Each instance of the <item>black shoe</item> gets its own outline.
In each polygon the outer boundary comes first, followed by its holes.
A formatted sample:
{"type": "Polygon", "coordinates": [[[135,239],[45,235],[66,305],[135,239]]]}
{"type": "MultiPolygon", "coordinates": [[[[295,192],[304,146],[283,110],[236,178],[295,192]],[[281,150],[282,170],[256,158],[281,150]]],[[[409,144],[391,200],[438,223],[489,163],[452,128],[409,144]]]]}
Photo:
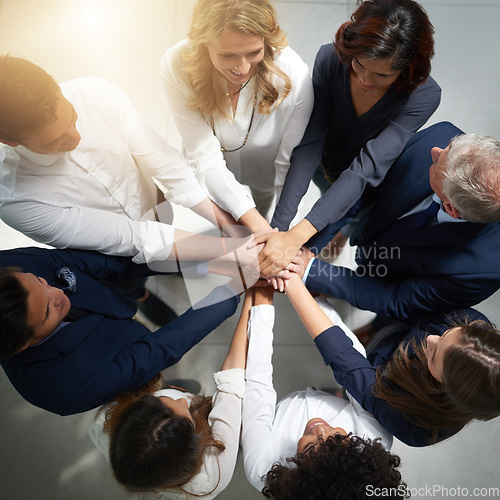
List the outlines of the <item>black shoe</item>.
{"type": "Polygon", "coordinates": [[[163,382],[162,389],[170,388],[179,390],[183,392],[187,392],[193,394],[199,394],[200,390],[201,390],[201,386],[199,382],[193,379],[168,379],[163,382]]]}
{"type": "Polygon", "coordinates": [[[154,294],[148,290],[149,295],[145,301],[137,301],[138,309],[151,321],[160,326],[164,326],[178,317],[177,313],[154,294]]]}

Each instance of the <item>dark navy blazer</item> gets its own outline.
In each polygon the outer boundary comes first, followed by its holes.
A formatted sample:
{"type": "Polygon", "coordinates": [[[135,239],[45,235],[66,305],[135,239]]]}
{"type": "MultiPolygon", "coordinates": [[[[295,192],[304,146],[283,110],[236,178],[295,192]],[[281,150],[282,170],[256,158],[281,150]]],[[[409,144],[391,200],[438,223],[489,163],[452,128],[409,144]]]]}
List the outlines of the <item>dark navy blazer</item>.
{"type": "MultiPolygon", "coordinates": [[[[406,344],[414,339],[418,342],[424,339],[429,335],[441,335],[459,321],[467,320],[472,321],[477,320],[488,321],[486,317],[474,309],[466,309],[458,311],[454,311],[451,315],[438,314],[409,325],[407,329],[403,332],[396,333],[380,342],[366,358],[353,347],[351,341],[339,326],[330,327],[315,338],[315,342],[325,362],[333,371],[336,381],[344,387],[366,410],[370,411],[381,424],[398,439],[409,446],[426,446],[431,444],[431,431],[417,426],[409,420],[400,412],[382,400],[373,395],[373,387],[376,371],[379,366],[384,367],[393,356],[400,343],[406,344]]],[[[459,431],[461,427],[442,429],[438,434],[438,441],[442,441],[459,431]]]]}
{"type": "Polygon", "coordinates": [[[145,265],[133,264],[130,258],[108,256],[89,251],[49,250],[38,248],[22,248],[0,252],[0,267],[15,266],[46,279],[50,286],[61,286],[56,277],[56,271],[65,265],[76,274],[77,290],[68,296],[73,306],[89,311],[90,315],[69,324],[43,343],[28,348],[1,362],[3,369],[18,392],[30,403],[60,415],[76,414],[97,407],[119,393],[136,389],[153,378],[160,371],[176,363],[189,350],[236,310],[239,299],[223,287],[213,291],[226,298],[213,305],[189,310],[174,321],[154,332],[131,318],[136,312],[136,304],[98,281],[128,279],[156,274],[145,265]]]}
{"type": "Polygon", "coordinates": [[[317,259],[313,263],[306,284],[310,290],[343,299],[361,309],[371,310],[387,317],[402,320],[438,311],[450,311],[475,305],[493,294],[500,286],[500,223],[482,224],[466,222],[445,222],[391,238],[380,239],[384,232],[400,217],[432,194],[429,179],[429,168],[432,163],[431,150],[435,145],[445,149],[451,139],[462,132],[451,124],[443,121],[418,133],[408,144],[402,155],[393,166],[382,184],[376,201],[363,222],[353,236],[354,244],[358,245],[357,263],[365,265],[356,272],[337,266],[331,266],[317,259]]]}

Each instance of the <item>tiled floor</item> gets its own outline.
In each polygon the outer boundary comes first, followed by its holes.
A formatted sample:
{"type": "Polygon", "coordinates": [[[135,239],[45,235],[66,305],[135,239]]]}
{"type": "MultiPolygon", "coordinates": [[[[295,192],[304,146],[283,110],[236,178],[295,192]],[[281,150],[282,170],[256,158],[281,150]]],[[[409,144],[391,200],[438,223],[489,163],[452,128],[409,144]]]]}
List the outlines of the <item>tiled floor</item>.
{"type": "MultiPolygon", "coordinates": [[[[96,3],[89,0],[2,0],[0,4],[0,51],[28,58],[40,64],[60,81],[82,75],[99,75],[122,87],[152,124],[175,144],[178,139],[165,117],[164,102],[157,72],[158,59],[166,48],[183,37],[194,0],[102,0],[96,3]],[[93,11],[92,24],[87,23],[93,11]]],[[[114,481],[104,460],[94,449],[86,433],[93,412],[62,418],[30,406],[12,388],[4,375],[0,373],[0,444],[0,498],[8,500],[73,500],[130,498],[114,481]]],[[[421,0],[436,29],[436,54],[433,65],[433,75],[443,89],[442,104],[429,123],[449,119],[464,130],[500,137],[500,108],[498,96],[500,73],[497,51],[500,0],[421,0]]],[[[500,443],[500,419],[485,423],[474,423],[446,442],[426,449],[412,449],[396,441],[392,450],[402,457],[402,473],[417,498],[465,496],[464,488],[473,496],[473,488],[500,487],[497,460],[500,443]]],[[[286,297],[276,296],[277,316],[274,363],[275,381],[279,397],[308,385],[332,386],[332,377],[306,333],[299,323],[286,297]]],[[[319,45],[330,42],[338,25],[349,17],[356,1],[275,0],[275,4],[291,45],[311,65],[319,45]]],[[[237,317],[233,316],[185,356],[178,365],[167,370],[165,375],[197,378],[208,395],[213,390],[212,373],[221,366],[237,317]]],[[[186,290],[180,278],[158,278],[152,285],[180,312],[189,306],[186,290]]],[[[228,500],[262,498],[247,482],[239,462],[232,484],[219,498],[228,500]]],[[[29,245],[29,240],[0,224],[0,249],[29,245]]],[[[367,321],[367,313],[354,310],[345,304],[337,304],[345,321],[352,328],[367,321]]],[[[500,297],[498,293],[477,307],[500,325],[500,297]]],[[[179,225],[186,223],[183,212],[178,211],[179,225]]],[[[489,497],[484,489],[476,497],[489,497]]],[[[316,192],[312,189],[308,201],[313,200],[316,192]]]]}

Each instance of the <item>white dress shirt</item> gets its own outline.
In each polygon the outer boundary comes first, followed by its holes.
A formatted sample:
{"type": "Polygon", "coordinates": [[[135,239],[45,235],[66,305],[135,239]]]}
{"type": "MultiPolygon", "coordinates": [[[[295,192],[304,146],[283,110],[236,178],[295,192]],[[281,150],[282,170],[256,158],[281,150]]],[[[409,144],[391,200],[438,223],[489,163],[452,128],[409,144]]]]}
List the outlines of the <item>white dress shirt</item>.
{"type": "Polygon", "coordinates": [[[37,241],[60,248],[73,248],[97,250],[107,254],[135,256],[135,262],[144,262],[149,259],[162,260],[169,255],[174,232],[171,226],[154,221],[151,209],[155,206],[153,178],[157,179],[167,190],[167,198],[189,208],[207,197],[182,155],[171,147],[148,126],[123,92],[106,81],[96,78],[80,78],[61,84],[61,90],[78,114],[76,125],[82,140],[75,150],[66,153],[37,154],[21,146],[14,148],[4,145],[0,146],[0,216],[6,223],[37,241]],[[149,212],[149,221],[139,222],[149,212]]]}
{"type": "Polygon", "coordinates": [[[318,417],[323,419],[333,427],[339,427],[358,436],[372,439],[380,437],[384,446],[389,449],[392,444],[392,437],[378,422],[374,417],[349,396],[349,401],[331,395],[311,388],[289,394],[277,405],[272,379],[272,352],[274,313],[273,306],[261,305],[252,308],[248,329],[249,341],[246,374],[246,388],[243,401],[242,438],[245,471],[247,478],[254,487],[260,490],[265,486],[261,479],[271,468],[274,463],[278,462],[287,467],[286,458],[294,456],[297,452],[297,444],[305,429],[306,424],[310,419],[318,417]]]}
{"type": "MultiPolygon", "coordinates": [[[[208,420],[215,438],[223,442],[226,448],[224,452],[219,452],[215,449],[210,449],[206,452],[203,464],[199,473],[183,486],[184,491],[196,494],[205,494],[215,489],[211,494],[201,497],[207,500],[213,499],[227,487],[233,475],[239,447],[239,439],[241,423],[241,408],[242,400],[245,389],[244,369],[228,369],[214,374],[217,390],[213,397],[213,408],[209,415],[208,420]]],[[[103,431],[105,412],[101,411],[92,423],[89,429],[89,435],[97,448],[109,463],[109,435],[103,431]]],[[[157,392],[154,396],[167,396],[174,399],[185,398],[190,402],[193,395],[173,389],[164,389],[157,392]]],[[[165,490],[158,492],[159,497],[179,500],[184,500],[198,498],[193,495],[187,495],[175,490],[165,490]]]]}
{"type": "MultiPolygon", "coordinates": [[[[189,42],[184,40],[166,51],[161,61],[161,72],[171,113],[182,138],[188,162],[196,173],[196,177],[214,202],[233,216],[237,220],[247,211],[255,206],[251,196],[239,183],[247,185],[261,192],[276,193],[278,199],[289,167],[292,150],[301,140],[311,113],[314,99],[311,79],[307,66],[289,46],[275,54],[276,65],[289,76],[292,86],[290,93],[278,106],[272,108],[270,114],[260,114],[256,108],[250,133],[244,147],[235,152],[221,153],[221,144],[228,150],[240,147],[244,141],[251,120],[255,91],[255,82],[251,80],[241,91],[233,118],[214,116],[216,136],[212,132],[210,118],[188,105],[194,95],[188,77],[182,69],[184,63],[182,52],[189,42]]],[[[278,85],[282,80],[275,80],[278,85]]]]}

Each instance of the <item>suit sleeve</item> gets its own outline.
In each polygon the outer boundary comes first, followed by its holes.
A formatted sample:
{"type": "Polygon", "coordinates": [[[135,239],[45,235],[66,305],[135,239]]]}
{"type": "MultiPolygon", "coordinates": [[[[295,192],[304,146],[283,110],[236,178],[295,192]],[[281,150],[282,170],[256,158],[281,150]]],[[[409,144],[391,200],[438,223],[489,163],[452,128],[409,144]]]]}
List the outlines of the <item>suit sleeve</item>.
{"type": "Polygon", "coordinates": [[[326,330],[316,337],[315,342],[326,364],[331,367],[336,381],[349,392],[352,397],[376,418],[385,429],[403,442],[411,446],[425,446],[429,444],[429,436],[427,432],[411,423],[400,413],[382,400],[374,397],[372,389],[375,379],[376,370],[365,357],[354,348],[351,341],[337,325],[326,330]]]}
{"type": "Polygon", "coordinates": [[[491,275],[454,275],[426,276],[392,280],[384,277],[376,277],[387,271],[365,268],[357,272],[344,267],[327,264],[319,259],[314,259],[305,284],[310,290],[341,299],[360,309],[372,311],[401,321],[439,311],[449,311],[475,305],[488,297],[498,289],[498,284],[491,275]]]}
{"type": "Polygon", "coordinates": [[[314,102],[314,94],[311,79],[308,68],[297,55],[294,56],[298,59],[288,71],[289,76],[292,80],[292,92],[294,93],[295,105],[282,136],[274,164],[276,170],[274,185],[277,199],[279,200],[290,164],[291,158],[294,149],[301,141],[310,118],[314,102]]]}
{"type": "Polygon", "coordinates": [[[293,151],[281,194],[271,222],[271,227],[277,227],[282,231],[289,230],[289,225],[296,213],[300,202],[307,190],[315,171],[320,163],[328,128],[328,103],[330,99],[329,86],[326,79],[327,75],[326,67],[327,63],[320,50],[314,64],[312,81],[314,94],[314,102],[312,112],[303,137],[299,144],[293,151]]]}
{"type": "MultiPolygon", "coordinates": [[[[105,403],[118,394],[135,390],[150,380],[162,370],[178,362],[181,357],[235,312],[239,299],[224,285],[213,292],[219,294],[220,302],[205,308],[202,301],[172,322],[152,333],[133,320],[121,320],[119,326],[121,336],[129,336],[135,340],[118,352],[96,372],[89,370],[90,376],[80,384],[67,401],[61,407],[48,410],[63,415],[67,415],[86,411],[105,403]]],[[[109,328],[117,329],[117,321],[109,320],[109,328]]],[[[215,300],[212,293],[209,301],[215,300]]],[[[109,352],[114,352],[110,347],[109,352]]]]}
{"type": "Polygon", "coordinates": [[[328,225],[337,221],[349,210],[362,195],[366,186],[378,186],[383,180],[391,167],[403,151],[406,144],[415,132],[427,121],[437,108],[440,102],[441,94],[441,89],[430,76],[427,81],[412,92],[406,104],[398,114],[379,135],[368,141],[351,164],[339,177],[326,193],[316,203],[305,218],[319,231],[328,225]]]}

